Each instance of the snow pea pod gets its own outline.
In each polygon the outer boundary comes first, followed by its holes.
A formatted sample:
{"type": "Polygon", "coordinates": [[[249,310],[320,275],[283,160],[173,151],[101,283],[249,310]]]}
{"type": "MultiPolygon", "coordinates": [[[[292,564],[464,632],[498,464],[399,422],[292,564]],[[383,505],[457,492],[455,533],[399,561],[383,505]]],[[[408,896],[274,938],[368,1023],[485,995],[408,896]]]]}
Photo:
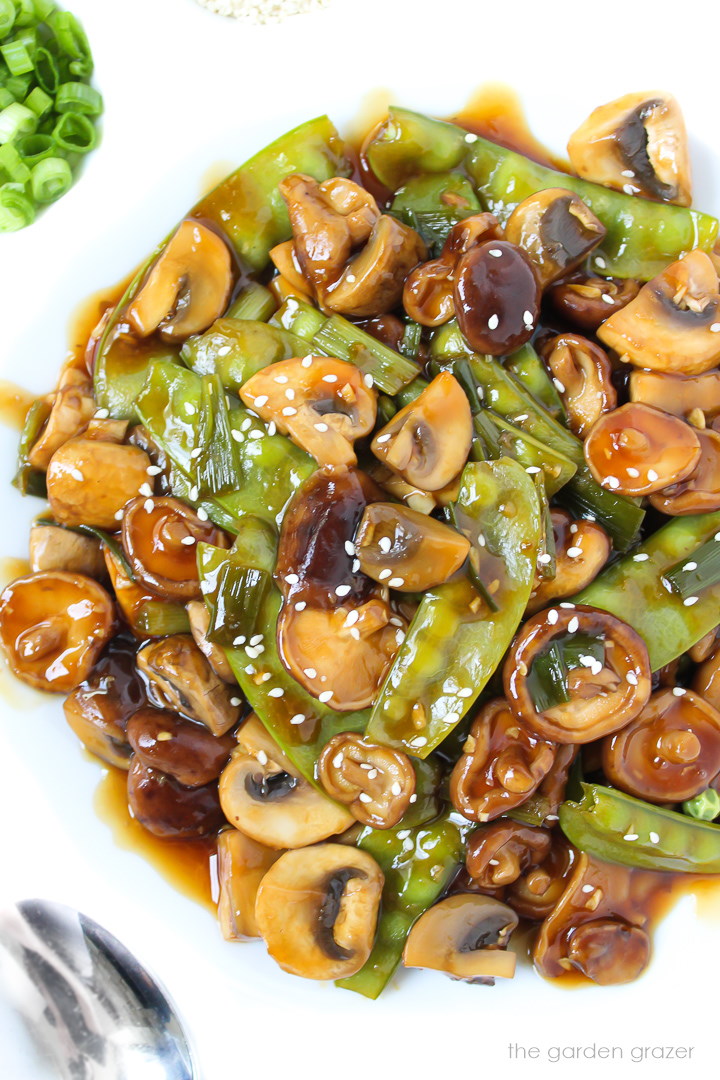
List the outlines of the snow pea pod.
{"type": "Polygon", "coordinates": [[[462,167],[472,182],[484,206],[504,224],[519,201],[541,190],[560,187],[575,191],[593,211],[608,231],[603,243],[592,255],[593,266],[604,275],[648,280],[661,272],[668,264],[694,248],[711,251],[718,232],[718,221],[711,216],[679,206],[655,202],[612,190],[541,165],[523,156],[455,126],[402,109],[392,108],[387,119],[368,146],[367,155],[373,171],[384,184],[393,190],[413,176],[425,172],[437,172],[462,167]]]}
{"type": "Polygon", "coordinates": [[[631,625],[646,641],[653,670],[658,670],[686,651],[717,625],[720,608],[720,584],[701,590],[695,603],[687,604],[663,579],[664,572],[689,556],[720,529],[720,511],[706,514],[674,518],[655,533],[635,551],[605,570],[573,600],[609,611],[631,625]]]}
{"type": "Polygon", "coordinates": [[[564,802],[559,809],[560,826],[571,843],[580,850],[609,862],[650,870],[705,874],[720,874],[720,826],[641,801],[616,790],[599,785],[583,783],[580,802],[564,802]]]}
{"type": "Polygon", "coordinates": [[[273,363],[305,354],[308,344],[295,335],[275,326],[270,326],[263,322],[240,320],[233,318],[223,318],[217,320],[205,333],[188,340],[183,347],[181,353],[182,360],[193,371],[199,374],[218,373],[226,389],[235,392],[254,374],[273,363]]]}
{"type": "Polygon", "coordinates": [[[491,593],[498,610],[490,611],[481,602],[468,577],[449,582],[425,593],[374,706],[367,733],[369,738],[424,758],[452,731],[471,707],[499,663],[523,615],[532,586],[541,531],[541,514],[533,481],[520,464],[506,457],[496,461],[469,463],[463,473],[455,513],[457,524],[472,540],[477,557],[476,572],[491,593]]]}
{"type": "Polygon", "coordinates": [[[361,970],[351,977],[337,981],[336,986],[354,991],[372,999],[377,998],[400,963],[407,936],[414,922],[440,897],[452,880],[463,861],[465,852],[464,839],[473,826],[456,824],[448,812],[433,822],[411,829],[401,827],[382,831],[365,827],[356,844],[375,858],[385,875],[381,913],[374,947],[368,960],[361,970]]]}

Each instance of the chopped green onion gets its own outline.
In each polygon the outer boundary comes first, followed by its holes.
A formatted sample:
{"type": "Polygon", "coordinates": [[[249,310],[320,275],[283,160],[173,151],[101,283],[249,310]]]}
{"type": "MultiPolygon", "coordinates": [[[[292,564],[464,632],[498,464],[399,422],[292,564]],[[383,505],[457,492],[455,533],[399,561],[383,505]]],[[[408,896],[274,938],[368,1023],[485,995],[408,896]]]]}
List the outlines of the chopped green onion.
{"type": "Polygon", "coordinates": [[[252,567],[240,566],[229,559],[220,572],[218,579],[218,585],[208,630],[208,638],[218,644],[230,647],[238,636],[244,635],[248,639],[254,634],[261,605],[270,583],[270,575],[264,570],[252,567]]]}
{"type": "Polygon", "coordinates": [[[55,152],[55,145],[51,135],[34,133],[36,134],[21,136],[11,145],[18,151],[26,165],[31,168],[39,162],[52,156],[55,152]]]}
{"type": "Polygon", "coordinates": [[[26,197],[24,184],[12,183],[6,183],[0,187],[0,232],[16,231],[32,223],[36,215],[35,209],[31,201],[26,197]]]}
{"type": "MultiPolygon", "coordinates": [[[[480,552],[476,544],[472,543],[468,561],[468,577],[473,587],[485,603],[491,612],[497,612],[500,608],[485,584],[481,574],[481,561],[480,552]]],[[[450,503],[445,510],[449,523],[472,542],[473,537],[467,530],[463,530],[458,514],[456,504],[450,503]]]]}
{"type": "Polygon", "coordinates": [[[41,87],[36,86],[30,93],[25,100],[24,105],[29,108],[38,118],[44,115],[52,108],[53,100],[41,87]]]}
{"type": "Polygon", "coordinates": [[[341,316],[334,315],[327,319],[312,340],[312,344],[317,346],[328,355],[353,363],[365,374],[371,376],[375,385],[384,392],[393,395],[411,382],[419,373],[418,365],[402,356],[341,316]]]}
{"type": "Polygon", "coordinates": [[[712,788],[708,788],[692,798],[683,802],[682,807],[683,812],[696,820],[713,821],[720,815],[720,794],[712,788]]]}
{"type": "MultiPolygon", "coordinates": [[[[56,11],[47,18],[47,23],[55,35],[60,49],[63,53],[79,63],[82,68],[82,76],[87,77],[92,71],[92,60],[88,40],[83,30],[75,16],[68,12],[56,11]]],[[[74,70],[71,62],[70,71],[74,70]]]]}
{"type": "Polygon", "coordinates": [[[186,609],[182,604],[169,602],[149,600],[142,603],[135,613],[134,620],[136,628],[152,637],[161,637],[190,632],[190,623],[186,609]]]}
{"type": "Polygon", "coordinates": [[[97,143],[97,132],[91,121],[84,115],[74,112],[65,112],[60,118],[53,131],[53,136],[58,146],[67,151],[83,154],[93,149],[97,143]]]}
{"type": "Polygon", "coordinates": [[[533,475],[541,512],[542,526],[541,538],[538,553],[538,572],[543,580],[553,580],[557,574],[556,557],[556,549],[551,512],[545,480],[543,472],[538,472],[533,475]]]}
{"type": "Polygon", "coordinates": [[[36,19],[47,22],[48,17],[56,10],[56,5],[53,0],[32,0],[34,10],[36,19]]]}
{"type": "Polygon", "coordinates": [[[15,6],[17,10],[16,25],[22,27],[32,25],[36,20],[36,14],[34,0],[15,0],[15,6]]]}
{"type": "Polygon", "coordinates": [[[237,297],[226,313],[225,318],[231,318],[240,320],[259,321],[265,322],[273,315],[277,308],[276,300],[270,290],[256,282],[251,282],[237,297]]]}
{"type": "Polygon", "coordinates": [[[422,336],[423,327],[419,324],[413,321],[408,321],[406,325],[402,340],[399,349],[402,355],[411,360],[416,360],[418,355],[422,336]]]}
{"type": "Polygon", "coordinates": [[[14,95],[4,87],[0,87],[0,110],[4,109],[15,101],[14,95]]]}
{"type": "Polygon", "coordinates": [[[9,143],[21,135],[32,133],[37,129],[37,118],[33,112],[25,106],[16,102],[4,108],[0,114],[0,144],[9,143]]]}
{"type": "Polygon", "coordinates": [[[13,0],[0,0],[0,39],[5,38],[9,33],[15,23],[16,15],[16,9],[13,0]]]}
{"type": "Polygon", "coordinates": [[[270,324],[291,332],[302,339],[311,340],[321,328],[325,322],[325,317],[316,309],[310,305],[293,297],[288,297],[274,315],[269,320],[270,324]]]}
{"type": "Polygon", "coordinates": [[[388,424],[396,414],[398,410],[393,399],[387,395],[379,394],[377,404],[377,429],[381,428],[388,424]]]}
{"type": "Polygon", "coordinates": [[[238,490],[241,482],[241,471],[238,459],[237,443],[233,438],[226,395],[219,375],[207,375],[202,378],[202,391],[198,447],[201,451],[196,460],[196,484],[202,494],[215,495],[238,490]]]}
{"type": "Polygon", "coordinates": [[[562,423],[566,421],[566,412],[561,398],[544,363],[536,351],[530,344],[526,344],[504,360],[504,367],[514,375],[516,379],[553,418],[562,423]]]}
{"type": "Polygon", "coordinates": [[[34,166],[31,177],[31,187],[33,196],[38,203],[45,204],[55,201],[67,192],[72,185],[73,180],[71,168],[65,159],[57,157],[47,157],[34,166]]]}
{"type": "Polygon", "coordinates": [[[411,383],[401,389],[395,396],[395,402],[398,408],[403,408],[415,401],[427,388],[429,384],[422,376],[418,375],[411,383]]]}
{"type": "Polygon", "coordinates": [[[101,96],[93,87],[81,82],[74,81],[61,84],[58,88],[55,100],[55,105],[58,112],[73,112],[90,116],[98,116],[103,110],[103,101],[101,96]]]}
{"type": "Polygon", "coordinates": [[[696,550],[676,564],[664,574],[664,578],[684,602],[698,596],[702,591],[713,587],[720,582],[720,533],[717,533],[696,550]]]}
{"type": "Polygon", "coordinates": [[[30,178],[30,170],[16,143],[6,143],[0,147],[0,175],[5,174],[9,181],[25,185],[30,178]]]}
{"type": "Polygon", "coordinates": [[[4,45],[0,46],[0,51],[11,74],[15,76],[26,74],[34,70],[34,64],[33,59],[24,42],[14,38],[13,40],[4,45]]]}
{"type": "MultiPolygon", "coordinates": [[[[19,441],[16,473],[12,482],[22,495],[32,495],[44,498],[47,494],[45,473],[34,468],[29,461],[30,451],[40,435],[47,421],[51,411],[51,406],[45,397],[33,402],[26,415],[19,441]]],[[[2,211],[0,208],[0,231],[3,231],[2,218],[2,211]]],[[[2,189],[0,189],[0,207],[2,204],[2,189]]]]}
{"type": "Polygon", "coordinates": [[[568,686],[568,671],[564,658],[562,649],[559,642],[552,642],[549,647],[534,660],[528,679],[528,686],[536,711],[541,713],[560,704],[570,702],[568,686]]]}
{"type": "Polygon", "coordinates": [[[41,46],[37,49],[35,57],[35,78],[40,88],[48,94],[54,96],[57,90],[59,83],[59,75],[56,61],[52,54],[45,48],[41,46]]]}
{"type": "Polygon", "coordinates": [[[14,101],[22,103],[30,91],[33,80],[31,75],[25,74],[26,75],[8,76],[5,80],[5,89],[12,94],[14,101]]]}

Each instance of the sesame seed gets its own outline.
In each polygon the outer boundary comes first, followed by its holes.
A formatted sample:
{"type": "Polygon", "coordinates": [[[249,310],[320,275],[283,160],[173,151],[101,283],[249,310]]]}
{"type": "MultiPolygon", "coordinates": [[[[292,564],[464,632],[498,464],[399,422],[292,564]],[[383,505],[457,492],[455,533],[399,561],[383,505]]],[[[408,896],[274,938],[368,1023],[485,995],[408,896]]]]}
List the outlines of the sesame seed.
{"type": "Polygon", "coordinates": [[[342,765],[344,758],[344,753],[340,752],[336,754],[332,761],[333,768],[339,769],[342,765]]]}
{"type": "Polygon", "coordinates": [[[378,577],[380,581],[382,581],[392,576],[392,572],[389,568],[385,568],[379,573],[378,577]]]}
{"type": "Polygon", "coordinates": [[[606,261],[600,256],[596,256],[594,261],[596,266],[601,269],[606,269],[606,261]]]}
{"type": "Polygon", "coordinates": [[[294,400],[295,396],[295,390],[292,388],[287,388],[285,391],[285,395],[288,400],[294,400]]]}
{"type": "MultiPolygon", "coordinates": [[[[79,482],[83,482],[85,478],[81,470],[77,468],[73,468],[71,471],[71,476],[79,482]]],[[[150,490],[148,493],[149,494],[153,493],[150,490]]],[[[144,488],[149,485],[143,485],[144,488]]],[[[142,494],[142,486],[140,490],[142,494]]]]}
{"type": "Polygon", "coordinates": [[[312,365],[313,359],[313,355],[307,355],[302,359],[301,364],[304,368],[308,368],[312,365]]]}
{"type": "Polygon", "coordinates": [[[281,698],[284,694],[284,689],[280,687],[276,687],[268,690],[268,696],[275,698],[281,698]]]}
{"type": "Polygon", "coordinates": [[[181,544],[185,546],[193,546],[196,542],[196,537],[192,536],[193,535],[189,535],[180,539],[181,544]]]}
{"type": "Polygon", "coordinates": [[[245,650],[246,654],[252,659],[256,659],[265,649],[261,646],[254,646],[246,645],[245,650]]]}
{"type": "Polygon", "coordinates": [[[262,438],[265,436],[265,432],[259,429],[254,429],[249,432],[247,437],[251,440],[257,440],[262,438]]]}
{"type": "Polygon", "coordinates": [[[95,411],[94,416],[97,419],[104,419],[109,417],[109,409],[105,408],[101,408],[95,411]]]}
{"type": "Polygon", "coordinates": [[[364,792],[360,792],[358,797],[360,801],[364,803],[369,803],[373,801],[370,795],[364,792]]]}
{"type": "Polygon", "coordinates": [[[149,465],[146,470],[147,475],[152,476],[157,476],[163,471],[161,466],[157,465],[149,465]]]}
{"type": "Polygon", "coordinates": [[[378,444],[382,444],[390,440],[392,436],[389,432],[388,434],[381,435],[377,437],[376,441],[378,444]]]}
{"type": "Polygon", "coordinates": [[[699,596],[690,596],[683,601],[683,605],[689,607],[695,605],[699,600],[699,596]]]}
{"type": "Polygon", "coordinates": [[[292,406],[287,406],[282,409],[282,415],[287,417],[293,416],[297,414],[297,409],[292,406]]]}
{"type": "Polygon", "coordinates": [[[336,587],[335,591],[338,596],[343,597],[349,594],[351,590],[351,585],[344,584],[336,587]]]}
{"type": "Polygon", "coordinates": [[[367,388],[372,388],[374,385],[374,380],[373,375],[369,373],[364,376],[364,382],[367,388]]]}
{"type": "Polygon", "coordinates": [[[250,638],[250,645],[254,646],[262,642],[264,634],[257,634],[250,638]]]}
{"type": "Polygon", "coordinates": [[[115,520],[119,521],[123,519],[124,514],[124,510],[122,509],[117,510],[114,515],[115,520]]]}
{"type": "Polygon", "coordinates": [[[244,442],[244,436],[241,431],[235,429],[231,429],[231,435],[232,439],[238,443],[244,442]]]}
{"type": "Polygon", "coordinates": [[[470,132],[468,132],[464,137],[464,141],[469,144],[472,144],[477,141],[478,136],[470,132]]]}
{"type": "Polygon", "coordinates": [[[337,375],[333,373],[322,376],[322,381],[332,384],[338,381],[337,375]]]}
{"type": "Polygon", "coordinates": [[[143,483],[139,489],[139,494],[148,497],[152,496],[153,492],[152,486],[148,483],[143,483]]]}
{"type": "Polygon", "coordinates": [[[350,556],[355,555],[355,546],[353,542],[349,540],[345,540],[344,546],[346,553],[350,556]]]}
{"type": "Polygon", "coordinates": [[[697,569],[697,562],[691,561],[687,563],[682,567],[682,571],[688,572],[697,569]]]}
{"type": "Polygon", "coordinates": [[[467,698],[473,696],[473,690],[470,688],[462,688],[457,691],[457,696],[461,698],[467,698]]]}
{"type": "Polygon", "coordinates": [[[317,671],[313,668],[304,669],[304,674],[310,679],[315,679],[317,676],[317,671]]]}
{"type": "Polygon", "coordinates": [[[190,456],[191,459],[196,459],[200,457],[202,453],[202,450],[199,446],[191,451],[190,456]]]}
{"type": "Polygon", "coordinates": [[[677,697],[683,697],[687,692],[686,688],[681,687],[674,687],[672,691],[673,695],[677,697]]]}
{"type": "Polygon", "coordinates": [[[266,431],[268,436],[274,436],[277,431],[277,426],[274,421],[270,421],[266,427],[266,431]]]}
{"type": "Polygon", "coordinates": [[[533,314],[529,310],[525,310],[523,314],[523,321],[526,327],[532,327],[534,323],[534,318],[533,314]]]}
{"type": "Polygon", "coordinates": [[[268,762],[268,758],[267,753],[263,750],[259,750],[256,755],[258,762],[262,765],[266,765],[268,762]]]}
{"type": "Polygon", "coordinates": [[[314,424],[314,428],[318,431],[323,433],[329,430],[328,424],[322,422],[318,422],[314,424]]]}
{"type": "Polygon", "coordinates": [[[284,580],[287,584],[294,585],[299,583],[299,575],[292,573],[287,575],[286,575],[284,580]]]}
{"type": "Polygon", "coordinates": [[[638,193],[640,189],[633,185],[629,183],[623,185],[623,192],[628,195],[633,195],[638,193]]]}
{"type": "Polygon", "coordinates": [[[245,673],[252,675],[256,674],[256,668],[255,668],[252,664],[248,665],[244,668],[245,673]]]}
{"type": "Polygon", "coordinates": [[[289,380],[286,375],[278,375],[274,377],[274,382],[282,385],[287,384],[289,380]]]}
{"type": "Polygon", "coordinates": [[[198,518],[203,521],[208,521],[209,517],[208,512],[202,507],[198,507],[196,511],[198,518]]]}
{"type": "Polygon", "coordinates": [[[638,686],[638,679],[636,674],[632,671],[628,671],[626,675],[626,681],[632,686],[638,686]]]}
{"type": "Polygon", "coordinates": [[[627,841],[634,841],[638,839],[638,833],[629,833],[624,835],[623,839],[627,841]]]}
{"type": "Polygon", "coordinates": [[[720,323],[713,323],[710,327],[710,332],[715,333],[719,333],[720,331],[720,323]]]}
{"type": "Polygon", "coordinates": [[[355,640],[360,640],[360,631],[356,627],[352,627],[349,632],[351,637],[355,640]]]}
{"type": "Polygon", "coordinates": [[[537,466],[527,466],[525,471],[530,475],[538,474],[543,470],[537,466]]]}
{"type": "Polygon", "coordinates": [[[391,549],[392,545],[390,538],[386,537],[381,537],[379,541],[378,545],[381,551],[385,554],[389,553],[391,549]]]}
{"type": "Polygon", "coordinates": [[[656,844],[660,842],[660,837],[658,833],[653,831],[649,833],[649,838],[652,843],[656,844]]]}
{"type": "Polygon", "coordinates": [[[582,886],[582,891],[585,893],[590,893],[594,891],[594,886],[590,884],[586,884],[582,886]]]}
{"type": "Polygon", "coordinates": [[[575,605],[571,602],[561,602],[558,606],[564,609],[574,609],[575,605]]]}
{"type": "Polygon", "coordinates": [[[352,572],[357,573],[360,568],[360,562],[358,558],[354,558],[352,564],[352,572]]]}
{"type": "Polygon", "coordinates": [[[254,405],[258,407],[262,407],[267,404],[269,399],[268,395],[260,395],[254,399],[254,405]]]}
{"type": "Polygon", "coordinates": [[[389,586],[393,588],[401,588],[404,584],[404,578],[400,577],[393,577],[388,582],[389,586]]]}
{"type": "Polygon", "coordinates": [[[184,407],[187,414],[190,415],[194,415],[197,411],[195,406],[192,403],[186,402],[184,407]]]}
{"type": "Polygon", "coordinates": [[[571,547],[567,549],[567,554],[569,558],[576,558],[582,555],[582,549],[579,547],[571,547]]]}
{"type": "Polygon", "coordinates": [[[631,478],[637,478],[641,475],[638,469],[634,467],[627,467],[626,472],[631,478]]]}
{"type": "Polygon", "coordinates": [[[549,564],[552,560],[552,556],[548,553],[544,553],[539,555],[537,561],[540,565],[545,565],[549,564]]]}
{"type": "Polygon", "coordinates": [[[324,691],[318,695],[318,700],[323,703],[327,702],[332,698],[333,694],[333,690],[324,691]]]}
{"type": "Polygon", "coordinates": [[[616,489],[620,486],[619,481],[616,477],[612,476],[606,476],[601,482],[602,486],[607,487],[611,489],[616,489]]]}
{"type": "Polygon", "coordinates": [[[357,622],[359,618],[359,614],[357,610],[351,610],[348,614],[345,620],[344,625],[347,627],[351,627],[357,622]]]}
{"type": "MultiPolygon", "coordinates": [[[[147,499],[144,504],[145,511],[149,514],[153,512],[155,505],[153,499],[147,499]]],[[[122,516],[122,512],[120,512],[120,516],[122,516]]]]}
{"type": "Polygon", "coordinates": [[[295,611],[301,612],[306,609],[307,603],[304,601],[300,601],[295,604],[295,611]]]}
{"type": "Polygon", "coordinates": [[[409,745],[415,748],[419,748],[425,746],[427,743],[427,738],[423,736],[419,736],[414,738],[409,741],[409,745]]]}
{"type": "Polygon", "coordinates": [[[550,625],[556,625],[559,617],[558,613],[555,609],[551,609],[547,614],[547,620],[550,625]]]}
{"type": "Polygon", "coordinates": [[[415,792],[412,796],[411,795],[408,803],[413,804],[417,802],[417,795],[415,792]]]}
{"type": "Polygon", "coordinates": [[[404,626],[402,620],[395,616],[394,616],[389,619],[389,624],[398,627],[404,626]]]}
{"type": "Polygon", "coordinates": [[[244,432],[248,430],[252,425],[252,418],[246,417],[241,424],[241,430],[244,432]]]}
{"type": "Polygon", "coordinates": [[[242,699],[236,696],[232,696],[230,700],[230,704],[234,707],[239,707],[242,703],[242,699]]]}
{"type": "Polygon", "coordinates": [[[239,646],[245,644],[246,640],[246,635],[240,635],[233,640],[233,646],[239,646]]]}
{"type": "Polygon", "coordinates": [[[196,501],[199,496],[199,488],[196,486],[192,486],[189,491],[189,496],[192,501],[196,501]]]}
{"type": "Polygon", "coordinates": [[[647,475],[648,479],[652,482],[658,481],[658,473],[653,469],[647,469],[647,475]]]}
{"type": "Polygon", "coordinates": [[[566,388],[564,384],[557,378],[553,378],[553,383],[560,394],[564,393],[566,388]]]}
{"type": "Polygon", "coordinates": [[[402,792],[402,788],[399,782],[395,781],[391,786],[391,794],[395,796],[399,796],[402,792]]]}
{"type": "Polygon", "coordinates": [[[498,249],[490,249],[488,253],[492,256],[496,258],[502,257],[502,250],[498,249]]]}
{"type": "Polygon", "coordinates": [[[637,562],[641,562],[649,560],[649,554],[642,552],[633,555],[633,561],[637,562]]]}
{"type": "Polygon", "coordinates": [[[570,524],[569,532],[574,535],[578,532],[578,524],[574,522],[570,524]]]}
{"type": "Polygon", "coordinates": [[[630,169],[626,169],[621,171],[621,176],[628,178],[635,178],[635,172],[630,169]]]}
{"type": "Polygon", "coordinates": [[[579,620],[575,615],[570,621],[568,625],[568,632],[572,634],[578,631],[579,627],[579,620]]]}
{"type": "Polygon", "coordinates": [[[496,314],[492,314],[488,320],[487,325],[488,329],[492,330],[496,329],[499,325],[499,316],[496,314]]]}
{"type": "Polygon", "coordinates": [[[293,716],[290,721],[290,725],[299,725],[303,723],[306,718],[304,714],[298,713],[293,716]]]}

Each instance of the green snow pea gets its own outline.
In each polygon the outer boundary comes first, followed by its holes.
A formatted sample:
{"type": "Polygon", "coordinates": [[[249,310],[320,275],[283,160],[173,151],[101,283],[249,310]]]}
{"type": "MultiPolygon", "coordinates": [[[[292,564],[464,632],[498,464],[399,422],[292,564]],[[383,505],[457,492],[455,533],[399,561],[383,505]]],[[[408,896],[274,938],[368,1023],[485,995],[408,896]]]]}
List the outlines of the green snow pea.
{"type": "Polygon", "coordinates": [[[427,245],[433,258],[438,256],[452,227],[465,218],[481,211],[481,206],[470,182],[459,173],[448,172],[437,174],[429,173],[413,178],[397,192],[390,208],[390,212],[419,233],[427,245]]]}
{"type": "Polygon", "coordinates": [[[303,355],[307,352],[307,343],[293,334],[262,322],[223,318],[218,320],[202,335],[189,339],[181,349],[181,358],[190,369],[200,375],[218,373],[226,389],[235,392],[252,376],[270,364],[303,355]]]}

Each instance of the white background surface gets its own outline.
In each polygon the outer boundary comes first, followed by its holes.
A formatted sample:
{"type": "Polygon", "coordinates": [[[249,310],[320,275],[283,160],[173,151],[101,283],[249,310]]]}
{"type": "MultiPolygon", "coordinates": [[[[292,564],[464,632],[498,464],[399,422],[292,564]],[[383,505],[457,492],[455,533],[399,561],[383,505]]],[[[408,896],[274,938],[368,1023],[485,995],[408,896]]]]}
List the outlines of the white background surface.
{"type": "MultiPolygon", "coordinates": [[[[556,151],[593,106],[632,89],[667,88],[679,97],[690,130],[697,206],[720,213],[720,134],[717,121],[717,8],[704,0],[689,6],[506,2],[335,0],[329,10],[266,28],[224,21],[186,0],[71,0],[90,37],[106,107],[104,140],[75,188],[28,230],[0,238],[0,375],[38,392],[48,390],[63,356],[70,316],[81,299],[127,274],[198,197],[210,167],[235,164],[299,121],[326,110],[342,130],[379,88],[408,106],[450,114],[482,83],[498,79],[520,90],[534,132],[556,151]]],[[[716,1070],[719,918],[697,919],[692,898],[684,899],[658,933],[651,973],[630,987],[564,992],[527,971],[492,990],[452,983],[440,975],[408,972],[377,1002],[281,974],[258,946],[224,946],[211,916],[172,890],[142,858],[114,846],[108,828],[93,816],[92,799],[99,773],[65,725],[59,704],[12,685],[3,672],[0,701],[0,827],[2,834],[0,902],[38,894],[79,906],[115,932],[167,985],[191,1030],[207,1080],[262,1076],[404,1077],[598,1074],[609,1069],[619,1076],[701,1075],[716,1070]],[[621,1046],[624,1062],[548,1063],[548,1046],[621,1046]],[[695,1046],[690,1063],[631,1062],[633,1046],[695,1046]],[[509,1041],[540,1047],[541,1060],[517,1064],[507,1059],[509,1041]]],[[[24,555],[28,522],[40,505],[9,489],[16,434],[0,428],[0,555],[24,555]]]]}

